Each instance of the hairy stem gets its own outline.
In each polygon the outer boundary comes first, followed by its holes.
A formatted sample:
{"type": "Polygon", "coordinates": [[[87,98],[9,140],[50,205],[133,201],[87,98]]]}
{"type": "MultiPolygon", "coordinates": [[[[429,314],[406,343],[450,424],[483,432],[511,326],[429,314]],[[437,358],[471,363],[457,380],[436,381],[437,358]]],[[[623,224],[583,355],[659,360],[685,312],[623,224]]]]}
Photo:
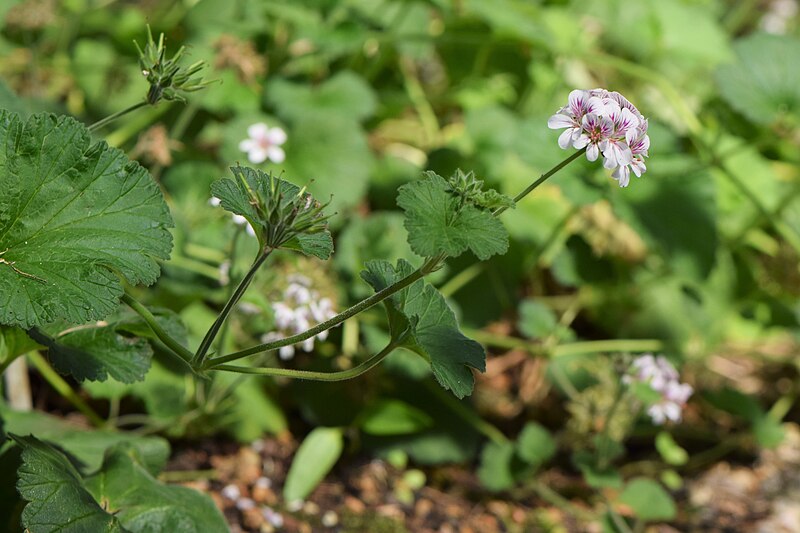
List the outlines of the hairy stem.
{"type": "Polygon", "coordinates": [[[358,303],[328,320],[317,325],[302,333],[282,339],[259,345],[223,356],[209,359],[203,369],[220,369],[223,364],[248,356],[282,347],[296,344],[338,325],[355,315],[379,303],[393,294],[407,287],[425,276],[438,265],[438,257],[429,260],[411,274],[358,303]]]}
{"type": "MultiPolygon", "coordinates": [[[[583,148],[574,153],[542,175],[535,181],[514,197],[513,201],[517,203],[552,176],[570,163],[578,158],[585,153],[586,148],[583,148]]],[[[496,209],[492,214],[496,217],[498,216],[508,209],[508,207],[504,206],[496,209]]]]}
{"type": "MultiPolygon", "coordinates": [[[[193,361],[193,366],[205,369],[222,369],[230,371],[241,371],[249,373],[256,373],[252,367],[230,367],[227,363],[255,354],[276,349],[285,346],[294,345],[340,324],[349,318],[371,307],[412,284],[438,268],[447,257],[443,252],[436,256],[428,259],[423,265],[408,276],[387,287],[330,319],[317,325],[302,333],[282,339],[262,344],[240,351],[210,359],[202,365],[208,346],[201,345],[193,361]]],[[[519,201],[564,167],[581,156],[586,150],[582,149],[569,156],[540,177],[514,198],[515,203],[519,201]]],[[[492,212],[493,216],[500,216],[507,208],[502,207],[492,212]]],[[[221,320],[224,316],[220,315],[215,325],[221,320]]]]}
{"type": "Polygon", "coordinates": [[[213,367],[214,370],[218,370],[257,375],[285,377],[304,380],[331,382],[349,380],[367,372],[377,365],[401,343],[404,336],[390,343],[378,353],[352,368],[340,371],[326,372],[299,370],[279,368],[250,367],[222,364],[213,367]]]}
{"type": "Polygon", "coordinates": [[[264,263],[271,253],[273,249],[267,249],[259,254],[228,300],[217,318],[209,329],[201,343],[192,361],[192,365],[196,368],[201,367],[204,361],[206,355],[217,334],[235,305],[241,298],[253,279],[260,266],[264,263]]]}
{"type": "Polygon", "coordinates": [[[88,127],[88,131],[94,131],[115,120],[125,115],[149,104],[145,100],[140,102],[106,117],[94,123],[88,127]]]}
{"type": "Polygon", "coordinates": [[[179,342],[168,334],[157,321],[156,317],[142,304],[126,293],[122,295],[122,301],[141,317],[162,343],[185,363],[190,362],[194,354],[179,342]]]}

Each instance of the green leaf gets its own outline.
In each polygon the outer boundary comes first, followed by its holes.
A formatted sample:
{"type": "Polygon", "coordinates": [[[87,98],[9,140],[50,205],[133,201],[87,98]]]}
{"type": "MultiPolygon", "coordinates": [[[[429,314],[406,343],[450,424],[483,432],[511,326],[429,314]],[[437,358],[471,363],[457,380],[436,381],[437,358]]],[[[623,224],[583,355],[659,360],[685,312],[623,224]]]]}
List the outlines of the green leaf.
{"type": "Polygon", "coordinates": [[[478,476],[485,487],[491,491],[501,491],[512,487],[515,482],[512,466],[515,449],[513,443],[501,443],[489,442],[483,449],[481,456],[481,461],[477,472],[478,476]]]}
{"type": "Polygon", "coordinates": [[[594,488],[618,488],[622,486],[622,478],[618,471],[612,466],[600,467],[597,463],[597,457],[589,451],[579,451],[573,455],[573,461],[582,473],[587,484],[594,488]]]}
{"type": "Polygon", "coordinates": [[[286,159],[281,166],[290,177],[298,183],[307,184],[309,190],[315,197],[326,200],[332,196],[329,210],[341,213],[356,206],[362,201],[370,183],[370,178],[375,167],[373,154],[364,131],[358,123],[323,115],[319,117],[309,117],[293,123],[286,146],[286,159]]]}
{"type": "Polygon", "coordinates": [[[375,435],[395,435],[415,433],[432,426],[434,421],[425,412],[399,400],[382,400],[367,409],[361,422],[361,427],[364,432],[375,435]]]}
{"type": "Polygon", "coordinates": [[[758,444],[763,447],[768,448],[775,448],[782,442],[785,436],[785,430],[781,422],[766,414],[753,421],[752,430],[758,444]]]}
{"type": "Polygon", "coordinates": [[[37,343],[35,342],[21,329],[12,327],[0,326],[0,364],[24,354],[37,347],[37,343]]]}
{"type": "Polygon", "coordinates": [[[619,497],[619,502],[629,506],[639,519],[647,521],[660,521],[673,519],[676,514],[676,506],[671,496],[656,482],[646,478],[636,478],[627,484],[619,497]]]}
{"type": "Polygon", "coordinates": [[[376,106],[376,98],[370,85],[358,75],[349,71],[341,71],[315,88],[304,83],[295,83],[278,78],[274,79],[265,90],[265,97],[268,103],[273,106],[280,117],[288,121],[308,119],[318,120],[322,117],[331,116],[340,120],[362,120],[372,115],[376,106]]]}
{"type": "Polygon", "coordinates": [[[240,376],[233,374],[222,374],[217,377],[221,386],[230,386],[233,390],[230,399],[230,410],[223,410],[221,417],[226,423],[225,429],[239,442],[250,443],[264,436],[265,432],[279,434],[287,430],[288,422],[280,406],[268,393],[260,380],[251,378],[242,382],[240,376]]]}
{"type": "Polygon", "coordinates": [[[448,182],[440,176],[429,171],[426,178],[407,184],[400,188],[397,203],[405,212],[405,226],[409,234],[409,242],[414,252],[422,256],[430,257],[442,252],[454,257],[469,249],[480,259],[487,259],[493,255],[506,253],[508,246],[508,235],[502,223],[489,212],[469,204],[459,206],[459,198],[450,192],[448,182]]]}
{"type": "Polygon", "coordinates": [[[25,124],[16,115],[1,111],[0,119],[0,184],[0,268],[0,323],[25,328],[63,319],[75,324],[103,318],[116,309],[123,290],[118,275],[122,275],[130,283],[152,284],[160,274],[157,259],[167,259],[172,246],[168,227],[172,222],[161,192],[146,170],[126,157],[124,153],[101,142],[90,146],[90,135],[86,127],[71,118],[44,114],[33,115],[25,124]]]}
{"type": "Polygon", "coordinates": [[[23,412],[15,411],[0,406],[0,417],[3,421],[7,432],[19,435],[33,434],[43,441],[54,443],[63,451],[69,454],[83,471],[94,471],[100,468],[105,452],[115,445],[124,442],[136,447],[149,471],[157,473],[166,465],[170,450],[168,441],[160,437],[152,436],[143,436],[119,431],[105,430],[90,430],[57,417],[36,411],[23,412]]]}
{"type": "Polygon", "coordinates": [[[524,427],[517,440],[517,455],[526,462],[531,465],[538,466],[544,463],[554,456],[557,450],[557,445],[555,440],[547,429],[535,422],[528,422],[524,427]]]}
{"type": "MultiPolygon", "coordinates": [[[[455,315],[439,292],[422,279],[384,300],[393,339],[397,339],[410,329],[410,333],[400,345],[417,353],[428,361],[438,382],[460,399],[471,393],[474,385],[474,377],[470,368],[485,372],[485,351],[481,345],[463,335],[459,330],[455,315]]],[[[361,276],[377,292],[413,273],[414,269],[409,263],[401,259],[395,268],[388,261],[369,261],[361,276]]]]}
{"type": "Polygon", "coordinates": [[[688,454],[674,439],[671,434],[665,431],[660,431],[656,437],[655,442],[656,449],[667,464],[678,466],[685,464],[688,460],[688,454]]]}
{"type": "Polygon", "coordinates": [[[117,332],[114,324],[104,326],[79,328],[55,339],[36,330],[29,330],[30,337],[48,348],[48,358],[59,372],[71,374],[76,380],[104,381],[110,376],[123,383],[130,383],[143,380],[149,368],[153,352],[149,343],[144,339],[125,337],[117,332]]]}
{"type": "Polygon", "coordinates": [[[754,122],[761,124],[770,124],[785,113],[796,114],[800,112],[800,71],[796,67],[800,62],[800,40],[787,36],[756,34],[736,41],[734,48],[738,61],[734,64],[721,66],[716,73],[716,79],[721,95],[731,106],[754,122]]]}
{"type": "Polygon", "coordinates": [[[337,428],[317,427],[308,434],[298,449],[288,472],[283,492],[284,498],[290,502],[305,499],[324,478],[339,458],[343,449],[343,438],[342,431],[337,428]]]}
{"type": "Polygon", "coordinates": [[[169,486],[160,482],[145,468],[137,450],[124,443],[113,448],[107,453],[100,471],[86,478],[86,487],[130,532],[175,531],[222,533],[229,531],[226,521],[209,496],[190,488],[178,486],[169,486]]]}
{"type": "MultiPolygon", "coordinates": [[[[29,335],[43,345],[48,347],[48,358],[61,373],[70,373],[76,380],[105,381],[109,376],[120,383],[131,383],[143,380],[151,365],[153,350],[147,339],[154,341],[158,338],[141,317],[128,308],[120,310],[111,317],[97,324],[68,329],[54,338],[36,328],[29,330],[29,335]]],[[[166,309],[154,309],[153,313],[160,326],[179,342],[186,343],[186,330],[176,313],[166,309]]],[[[47,329],[54,330],[54,325],[47,329]]],[[[62,325],[57,324],[59,330],[62,325]]]]}
{"type": "Polygon", "coordinates": [[[328,231],[318,233],[298,235],[283,244],[284,248],[298,251],[304,254],[316,257],[323,260],[327,260],[333,253],[333,243],[331,235],[328,231]]]}
{"type": "Polygon", "coordinates": [[[519,314],[518,327],[523,334],[528,337],[534,339],[539,339],[544,338],[551,334],[556,328],[558,324],[557,319],[553,311],[545,305],[536,301],[530,299],[526,299],[519,304],[519,314]]]}
{"type": "Polygon", "coordinates": [[[22,448],[22,463],[18,471],[17,489],[23,498],[29,502],[23,510],[22,521],[27,529],[35,533],[66,532],[82,533],[87,532],[109,533],[126,531],[121,525],[119,519],[102,508],[86,488],[79,473],[63,453],[31,436],[23,437],[11,435],[12,439],[22,448]]]}

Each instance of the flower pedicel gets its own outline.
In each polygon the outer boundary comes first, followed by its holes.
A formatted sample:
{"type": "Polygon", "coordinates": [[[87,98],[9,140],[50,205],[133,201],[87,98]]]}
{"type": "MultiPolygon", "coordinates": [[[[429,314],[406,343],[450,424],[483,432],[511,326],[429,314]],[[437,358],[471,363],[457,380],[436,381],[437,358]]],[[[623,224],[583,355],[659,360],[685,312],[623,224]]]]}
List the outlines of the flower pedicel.
{"type": "Polygon", "coordinates": [[[650,141],[647,134],[648,122],[635,106],[618,92],[610,92],[603,89],[575,90],[570,93],[568,104],[560,109],[548,119],[548,127],[552,129],[566,128],[557,141],[562,149],[573,148],[586,150],[587,160],[596,161],[602,152],[604,159],[604,168],[613,169],[612,177],[618,181],[621,187],[625,187],[629,184],[631,171],[639,178],[647,169],[643,159],[648,156],[650,141]]]}

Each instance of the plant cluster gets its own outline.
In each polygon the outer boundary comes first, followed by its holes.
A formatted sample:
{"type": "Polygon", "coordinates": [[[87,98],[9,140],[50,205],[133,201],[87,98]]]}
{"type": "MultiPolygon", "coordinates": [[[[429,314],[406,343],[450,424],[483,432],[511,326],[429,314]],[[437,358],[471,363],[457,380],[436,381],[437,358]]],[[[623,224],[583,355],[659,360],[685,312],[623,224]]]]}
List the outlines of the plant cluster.
{"type": "MultiPolygon", "coordinates": [[[[297,3],[290,9],[268,2],[208,0],[162,7],[127,2],[100,10],[72,3],[57,6],[27,0],[44,11],[9,9],[0,36],[0,48],[11,50],[0,69],[0,347],[0,368],[10,389],[32,366],[41,387],[93,425],[90,430],[0,401],[0,529],[40,531],[226,531],[225,519],[208,495],[164,482],[170,440],[222,435],[247,444],[268,434],[302,440],[287,472],[279,504],[260,510],[268,527],[279,528],[337,464],[355,453],[383,459],[405,473],[394,497],[410,509],[421,485],[439,483],[437,464],[472,465],[484,490],[518,504],[545,502],[585,526],[625,533],[662,521],[687,530],[698,523],[685,501],[688,476],[728,452],[743,457],[780,444],[795,412],[795,368],[784,355],[796,347],[799,246],[795,133],[800,100],[796,38],[751,32],[741,13],[719,22],[710,4],[665,0],[629,9],[609,0],[588,7],[574,3],[388,2],[297,3]],[[131,47],[148,19],[186,44],[170,57],[163,32],[131,47]],[[635,20],[636,33],[619,34],[619,20],[635,20]],[[186,66],[187,49],[202,59],[186,66]]],[[[232,484],[221,491],[222,503],[244,514],[259,505],[232,484]]],[[[532,509],[523,528],[551,528],[549,513],[532,509]]]]}

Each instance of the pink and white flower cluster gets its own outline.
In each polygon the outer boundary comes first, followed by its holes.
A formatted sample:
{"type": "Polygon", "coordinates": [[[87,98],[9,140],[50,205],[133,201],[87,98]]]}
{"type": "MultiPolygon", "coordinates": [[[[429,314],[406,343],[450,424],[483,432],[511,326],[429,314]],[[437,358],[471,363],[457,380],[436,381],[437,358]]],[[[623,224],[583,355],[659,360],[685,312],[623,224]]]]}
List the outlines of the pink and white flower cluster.
{"type": "Polygon", "coordinates": [[[652,389],[661,395],[661,399],[649,407],[647,412],[653,422],[658,425],[662,424],[667,420],[678,422],[682,419],[682,411],[684,406],[693,392],[693,388],[685,383],[680,383],[678,371],[664,356],[655,357],[651,354],[646,354],[639,357],[632,363],[632,375],[627,375],[622,379],[626,383],[639,382],[648,384],[652,389]]]}
{"type": "Polygon", "coordinates": [[[552,129],[566,128],[559,137],[558,142],[562,150],[571,147],[578,149],[586,148],[587,158],[591,161],[596,161],[601,153],[604,158],[604,168],[615,170],[612,174],[622,188],[629,184],[631,171],[639,178],[647,169],[643,158],[648,156],[650,141],[647,134],[648,122],[635,106],[619,93],[597,88],[590,90],[574,90],[569,95],[568,104],[560,109],[548,119],[548,127],[552,129]]]}
{"type": "MultiPolygon", "coordinates": [[[[283,294],[283,301],[271,303],[277,331],[262,335],[262,342],[270,342],[301,333],[316,325],[329,319],[336,315],[333,309],[333,303],[330,298],[320,297],[319,293],[311,288],[311,279],[301,275],[292,275],[289,279],[289,283],[283,294]]],[[[323,331],[315,336],[305,340],[300,345],[303,351],[308,352],[313,350],[315,337],[322,341],[327,338],[328,331],[323,331]]],[[[295,347],[291,345],[279,348],[279,355],[281,359],[286,360],[291,359],[295,353],[295,347]]]]}

